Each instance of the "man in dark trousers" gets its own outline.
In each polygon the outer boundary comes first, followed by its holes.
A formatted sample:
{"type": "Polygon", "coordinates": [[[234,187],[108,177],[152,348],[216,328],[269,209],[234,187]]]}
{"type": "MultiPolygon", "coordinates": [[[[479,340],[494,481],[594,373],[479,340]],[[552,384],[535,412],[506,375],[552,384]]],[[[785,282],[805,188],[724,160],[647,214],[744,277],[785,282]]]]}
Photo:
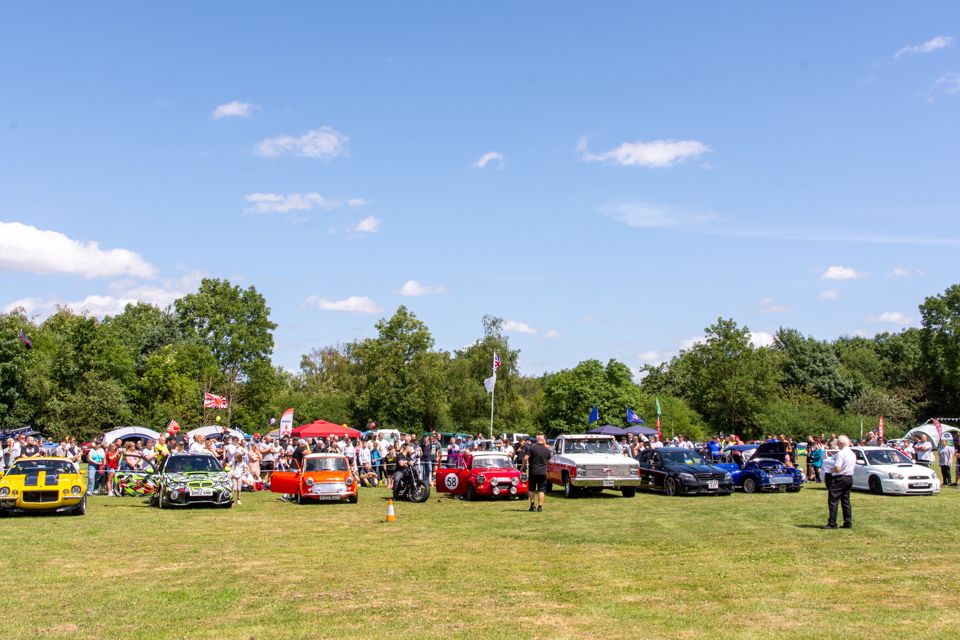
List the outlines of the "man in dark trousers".
{"type": "Polygon", "coordinates": [[[525,448],[524,465],[527,469],[528,479],[528,491],[530,498],[530,511],[542,512],[547,482],[547,466],[552,452],[546,445],[546,440],[544,434],[539,434],[535,437],[537,442],[525,448]],[[539,505],[534,504],[539,494],[539,505]]]}
{"type": "Polygon", "coordinates": [[[852,509],[850,499],[854,471],[856,466],[856,458],[850,447],[850,439],[845,435],[841,435],[838,439],[839,450],[833,459],[833,465],[830,470],[831,480],[828,489],[828,524],[820,528],[827,529],[837,529],[837,513],[839,504],[842,510],[843,518],[843,528],[852,528],[852,509]]]}

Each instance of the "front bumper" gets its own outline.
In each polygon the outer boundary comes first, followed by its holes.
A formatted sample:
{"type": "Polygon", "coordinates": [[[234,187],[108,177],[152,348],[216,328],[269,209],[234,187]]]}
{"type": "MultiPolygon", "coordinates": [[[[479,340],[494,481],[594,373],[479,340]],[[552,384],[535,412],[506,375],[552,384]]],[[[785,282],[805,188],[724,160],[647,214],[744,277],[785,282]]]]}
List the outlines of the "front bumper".
{"type": "Polygon", "coordinates": [[[915,485],[928,481],[912,480],[905,479],[901,480],[891,479],[880,479],[884,493],[899,495],[927,495],[940,493],[940,484],[938,480],[929,481],[930,486],[926,487],[919,487],[915,485]]]}
{"type": "Polygon", "coordinates": [[[523,495],[528,493],[528,487],[526,483],[520,483],[516,485],[506,484],[491,485],[489,482],[475,489],[478,496],[494,498],[510,498],[519,495],[523,495]]]}
{"type": "Polygon", "coordinates": [[[694,495],[720,495],[733,493],[734,487],[732,481],[717,480],[717,488],[711,488],[708,483],[712,481],[707,480],[685,481],[681,479],[680,485],[680,489],[683,494],[694,495]]]}
{"type": "Polygon", "coordinates": [[[231,489],[213,489],[210,496],[200,495],[190,495],[190,488],[180,490],[176,489],[164,489],[166,504],[174,506],[184,506],[196,504],[214,504],[221,505],[230,503],[234,497],[231,489]]]}
{"type": "Polygon", "coordinates": [[[619,489],[625,487],[637,487],[641,484],[639,476],[613,477],[588,477],[576,476],[571,478],[571,484],[576,487],[594,487],[615,489],[619,489]]]}
{"type": "Polygon", "coordinates": [[[68,496],[60,497],[57,501],[43,502],[23,502],[19,497],[15,498],[10,497],[4,498],[0,498],[0,510],[8,512],[60,512],[72,510],[78,506],[84,497],[82,494],[77,496],[68,496]]]}

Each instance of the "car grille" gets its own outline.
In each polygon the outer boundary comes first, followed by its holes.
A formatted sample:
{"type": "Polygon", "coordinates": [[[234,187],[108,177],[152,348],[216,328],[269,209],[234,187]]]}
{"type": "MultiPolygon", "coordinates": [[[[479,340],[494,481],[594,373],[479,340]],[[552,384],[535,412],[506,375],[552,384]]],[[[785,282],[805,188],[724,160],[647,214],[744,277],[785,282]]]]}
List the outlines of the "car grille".
{"type": "Polygon", "coordinates": [[[578,477],[621,477],[625,476],[636,475],[635,468],[629,465],[585,465],[582,473],[578,473],[578,477]]]}
{"type": "Polygon", "coordinates": [[[58,499],[58,491],[25,491],[23,494],[23,502],[39,503],[50,502],[56,502],[58,499]]]}
{"type": "Polygon", "coordinates": [[[197,481],[189,481],[186,483],[189,488],[198,489],[212,489],[216,488],[214,481],[204,480],[199,480],[197,481]]]}
{"type": "Polygon", "coordinates": [[[909,476],[908,479],[913,480],[930,480],[929,476],[917,475],[913,476],[909,476]]]}
{"type": "Polygon", "coordinates": [[[346,490],[346,486],[344,483],[330,482],[325,482],[323,483],[316,483],[313,485],[315,492],[319,487],[319,491],[323,493],[334,493],[341,492],[346,490]]]}

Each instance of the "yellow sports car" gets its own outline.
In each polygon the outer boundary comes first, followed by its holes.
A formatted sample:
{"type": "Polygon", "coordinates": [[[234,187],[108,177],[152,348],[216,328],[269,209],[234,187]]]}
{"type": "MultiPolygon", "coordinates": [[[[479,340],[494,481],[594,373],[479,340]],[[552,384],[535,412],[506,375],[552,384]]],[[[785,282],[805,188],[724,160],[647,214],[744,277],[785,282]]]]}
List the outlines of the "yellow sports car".
{"type": "Polygon", "coordinates": [[[0,515],[6,515],[13,512],[28,512],[43,511],[64,512],[74,515],[84,515],[86,511],[86,495],[87,481],[73,462],[64,458],[38,457],[34,458],[21,458],[13,463],[9,470],[0,478],[0,515]]]}

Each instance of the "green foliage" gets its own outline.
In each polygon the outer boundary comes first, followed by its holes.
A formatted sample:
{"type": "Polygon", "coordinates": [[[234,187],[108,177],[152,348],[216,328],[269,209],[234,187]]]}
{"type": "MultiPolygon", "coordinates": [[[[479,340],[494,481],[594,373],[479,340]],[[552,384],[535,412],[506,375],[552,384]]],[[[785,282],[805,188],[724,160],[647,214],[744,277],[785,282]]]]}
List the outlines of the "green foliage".
{"type": "Polygon", "coordinates": [[[842,407],[860,392],[861,387],[852,376],[846,374],[834,350],[829,343],[802,336],[797,330],[781,328],[776,335],[775,347],[783,356],[781,361],[782,383],[785,388],[793,387],[816,394],[820,398],[835,407],[842,407]]]}
{"type": "Polygon", "coordinates": [[[931,408],[936,412],[953,414],[960,409],[960,327],[960,285],[952,285],[941,295],[928,297],[920,307],[922,318],[922,330],[920,336],[920,344],[925,370],[930,386],[930,396],[931,408]]]}

